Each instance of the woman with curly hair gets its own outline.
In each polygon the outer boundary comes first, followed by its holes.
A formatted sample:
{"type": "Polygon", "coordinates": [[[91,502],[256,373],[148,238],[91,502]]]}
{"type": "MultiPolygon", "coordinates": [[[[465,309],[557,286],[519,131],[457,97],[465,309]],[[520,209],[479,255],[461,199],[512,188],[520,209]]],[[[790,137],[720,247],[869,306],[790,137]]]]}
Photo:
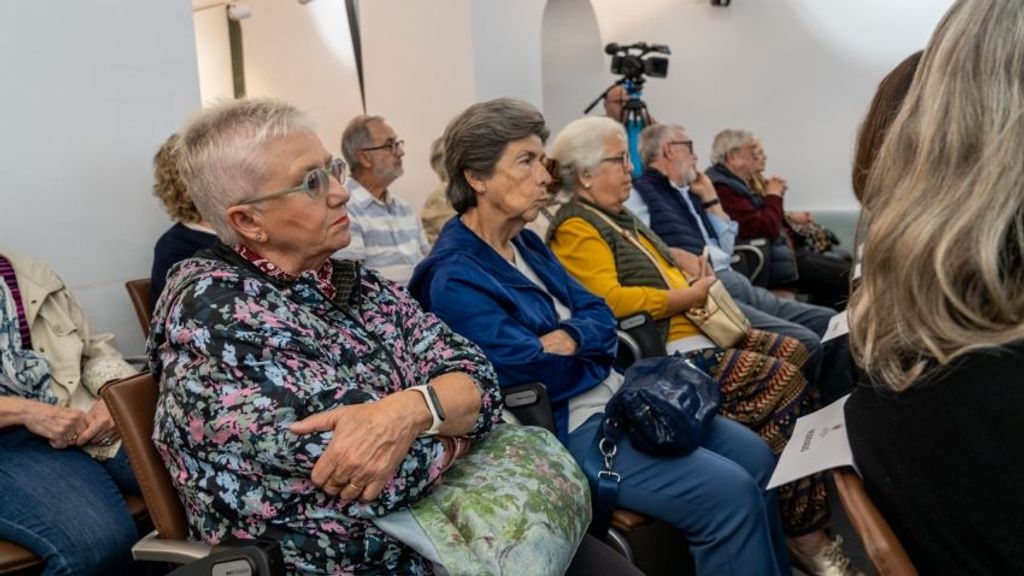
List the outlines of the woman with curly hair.
{"type": "Polygon", "coordinates": [[[166,282],[167,273],[172,265],[191,256],[198,250],[211,247],[216,239],[214,231],[199,213],[181,179],[177,162],[177,154],[174,149],[178,139],[178,134],[172,134],[162,145],[154,157],[154,172],[153,195],[160,199],[166,212],[177,222],[161,236],[155,245],[153,263],[151,271],[152,295],[154,304],[162,292],[166,282]]]}

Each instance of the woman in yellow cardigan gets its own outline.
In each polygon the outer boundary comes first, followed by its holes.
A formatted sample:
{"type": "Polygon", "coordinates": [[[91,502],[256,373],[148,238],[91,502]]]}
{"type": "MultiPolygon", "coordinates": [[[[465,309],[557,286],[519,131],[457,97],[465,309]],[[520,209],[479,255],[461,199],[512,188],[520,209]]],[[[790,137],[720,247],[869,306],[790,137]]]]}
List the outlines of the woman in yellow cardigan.
{"type": "MultiPolygon", "coordinates": [[[[705,258],[693,262],[690,281],[674,263],[677,257],[655,234],[622,206],[631,191],[631,166],[622,125],[605,118],[589,117],[572,122],[557,137],[552,148],[564,192],[573,198],[554,215],[549,230],[549,246],[571,275],[606,302],[618,318],[643,311],[651,314],[665,338],[669,353],[684,354],[717,379],[723,389],[722,414],[742,423],[759,433],[777,455],[790,436],[797,417],[816,408],[817,403],[801,371],[808,353],[796,339],[752,329],[735,349],[718,349],[682,312],[704,305],[714,276],[705,258]]],[[[844,575],[857,574],[840,547],[841,540],[830,541],[823,528],[828,515],[825,479],[819,474],[778,488],[780,505],[792,555],[812,574],[844,575]]],[[[689,169],[681,162],[672,169],[689,169]]],[[[665,147],[684,143],[666,142],[665,147]]]]}

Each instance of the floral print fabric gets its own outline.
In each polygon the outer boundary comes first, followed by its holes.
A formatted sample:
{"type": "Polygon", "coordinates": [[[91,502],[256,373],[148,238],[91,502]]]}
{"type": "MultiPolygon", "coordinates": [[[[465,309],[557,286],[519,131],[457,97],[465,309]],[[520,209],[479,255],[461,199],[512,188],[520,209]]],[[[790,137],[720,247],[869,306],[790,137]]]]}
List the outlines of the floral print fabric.
{"type": "Polygon", "coordinates": [[[44,357],[32,350],[23,348],[21,332],[19,328],[19,316],[14,297],[4,278],[0,277],[0,395],[26,398],[50,404],[56,404],[58,399],[50,388],[51,377],[49,364],[44,357]]]}
{"type": "Polygon", "coordinates": [[[497,426],[487,438],[473,447],[465,457],[456,461],[434,492],[411,507],[411,513],[430,539],[447,571],[453,575],[531,575],[564,574],[591,520],[589,485],[586,478],[572,457],[553,434],[541,428],[505,424],[497,426]]]}
{"type": "Polygon", "coordinates": [[[322,292],[312,271],[292,281],[270,278],[222,244],[176,266],[157,306],[149,347],[150,365],[161,384],[153,438],[186,508],[192,535],[213,544],[229,537],[266,537],[280,542],[289,571],[301,573],[382,573],[427,574],[431,567],[423,558],[376,527],[370,519],[414,503],[429,492],[441,473],[445,453],[441,442],[433,437],[417,438],[380,496],[373,503],[342,503],[310,482],[311,469],[332,438],[332,432],[300,436],[287,431],[292,422],[341,405],[368,402],[450,372],[467,372],[481,389],[482,409],[470,437],[478,438],[487,433],[499,417],[501,401],[494,371],[477,347],[451,331],[433,315],[424,313],[403,289],[353,262],[334,261],[332,283],[338,292],[332,302],[322,292]]]}

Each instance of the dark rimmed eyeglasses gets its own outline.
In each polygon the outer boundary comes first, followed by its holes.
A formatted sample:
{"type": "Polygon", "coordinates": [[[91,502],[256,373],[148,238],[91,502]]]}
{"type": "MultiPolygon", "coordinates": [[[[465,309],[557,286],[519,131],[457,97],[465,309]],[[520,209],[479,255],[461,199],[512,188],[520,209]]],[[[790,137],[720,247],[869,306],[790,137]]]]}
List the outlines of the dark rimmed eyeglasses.
{"type": "Polygon", "coordinates": [[[693,154],[693,140],[681,140],[679,141],[669,141],[668,144],[671,145],[681,145],[685,146],[691,155],[693,154]]]}
{"type": "Polygon", "coordinates": [[[364,151],[387,150],[396,156],[400,151],[404,151],[404,140],[389,140],[378,146],[362,148],[359,150],[364,151]]]}
{"type": "Polygon", "coordinates": [[[605,162],[618,164],[624,169],[631,166],[629,151],[627,150],[620,155],[602,158],[601,157],[600,162],[604,163],[605,162]]]}
{"type": "Polygon", "coordinates": [[[318,167],[307,172],[299,186],[265,194],[238,202],[237,205],[249,205],[280,197],[295,192],[303,192],[315,200],[322,197],[327,193],[329,186],[329,178],[333,177],[340,183],[344,183],[348,167],[344,160],[334,156],[325,167],[318,167]]]}

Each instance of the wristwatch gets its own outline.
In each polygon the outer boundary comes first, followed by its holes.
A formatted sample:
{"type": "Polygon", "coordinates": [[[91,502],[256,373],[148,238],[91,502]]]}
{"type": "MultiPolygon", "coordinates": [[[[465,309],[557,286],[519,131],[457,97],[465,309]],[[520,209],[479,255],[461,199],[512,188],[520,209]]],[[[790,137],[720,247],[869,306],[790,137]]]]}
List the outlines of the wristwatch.
{"type": "Polygon", "coordinates": [[[706,201],[701,204],[704,209],[707,209],[719,204],[720,204],[720,199],[716,197],[716,198],[706,201]]]}
{"type": "Polygon", "coordinates": [[[421,436],[429,436],[436,435],[445,420],[445,413],[442,405],[433,387],[430,384],[411,386],[408,390],[414,390],[421,394],[433,419],[431,427],[426,431],[421,434],[421,436]]]}

